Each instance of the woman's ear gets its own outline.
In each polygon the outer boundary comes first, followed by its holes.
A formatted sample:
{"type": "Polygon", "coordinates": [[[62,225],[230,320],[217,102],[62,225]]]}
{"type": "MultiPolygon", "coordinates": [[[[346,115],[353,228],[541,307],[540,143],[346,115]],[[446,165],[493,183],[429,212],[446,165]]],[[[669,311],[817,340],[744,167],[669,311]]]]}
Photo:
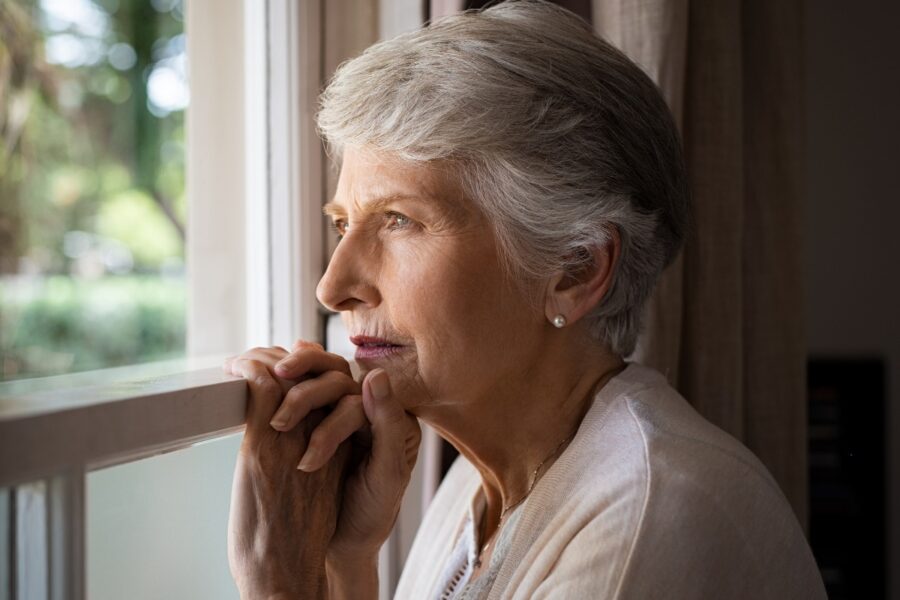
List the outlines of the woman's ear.
{"type": "Polygon", "coordinates": [[[611,226],[606,244],[583,248],[586,255],[584,263],[574,271],[563,272],[556,275],[549,282],[545,307],[545,314],[548,320],[558,326],[575,323],[594,308],[603,298],[612,286],[614,272],[621,254],[621,239],[617,228],[611,226]],[[562,321],[556,320],[559,315],[563,317],[562,321]]]}

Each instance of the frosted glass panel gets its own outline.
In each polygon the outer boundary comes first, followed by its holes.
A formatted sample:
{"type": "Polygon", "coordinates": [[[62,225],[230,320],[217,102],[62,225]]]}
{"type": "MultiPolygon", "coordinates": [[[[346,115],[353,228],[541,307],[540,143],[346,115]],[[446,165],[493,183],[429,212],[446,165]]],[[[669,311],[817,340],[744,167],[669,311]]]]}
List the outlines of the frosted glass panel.
{"type": "Polygon", "coordinates": [[[161,599],[221,600],[238,599],[238,594],[229,573],[227,559],[227,521],[233,470],[241,436],[235,435],[194,446],[188,449],[90,473],[87,478],[87,597],[93,600],[156,600],[161,599]]]}

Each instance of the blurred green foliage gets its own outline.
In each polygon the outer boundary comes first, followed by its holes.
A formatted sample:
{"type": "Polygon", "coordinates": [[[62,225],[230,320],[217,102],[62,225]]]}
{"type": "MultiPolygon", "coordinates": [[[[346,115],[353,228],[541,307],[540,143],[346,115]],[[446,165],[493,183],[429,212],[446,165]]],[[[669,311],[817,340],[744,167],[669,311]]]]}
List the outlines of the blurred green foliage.
{"type": "Polygon", "coordinates": [[[0,379],[51,374],[167,358],[184,352],[185,285],[183,278],[185,215],[184,109],[187,101],[183,0],[0,0],[0,379]]]}
{"type": "Polygon", "coordinates": [[[183,354],[185,331],[184,318],[185,286],[183,280],[146,276],[110,277],[89,281],[63,276],[52,276],[38,280],[0,283],[0,366],[4,379],[86,370],[176,357],[183,354]]]}
{"type": "Polygon", "coordinates": [[[96,216],[96,232],[102,236],[123,241],[137,264],[159,266],[163,264],[167,258],[183,256],[182,243],[177,234],[149,196],[140,190],[130,189],[109,196],[101,206],[96,216]],[[135,223],[141,223],[142,227],[135,227],[135,223]]]}

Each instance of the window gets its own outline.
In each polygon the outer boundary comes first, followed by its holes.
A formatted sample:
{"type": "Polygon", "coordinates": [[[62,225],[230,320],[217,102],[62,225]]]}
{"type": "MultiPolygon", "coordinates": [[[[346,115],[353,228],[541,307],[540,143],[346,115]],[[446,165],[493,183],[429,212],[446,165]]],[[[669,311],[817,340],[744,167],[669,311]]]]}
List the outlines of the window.
{"type": "Polygon", "coordinates": [[[182,0],[3,0],[0,4],[3,34],[0,38],[0,89],[3,95],[0,112],[0,257],[0,380],[47,375],[183,356],[185,348],[185,195],[184,110],[189,102],[182,0]]]}

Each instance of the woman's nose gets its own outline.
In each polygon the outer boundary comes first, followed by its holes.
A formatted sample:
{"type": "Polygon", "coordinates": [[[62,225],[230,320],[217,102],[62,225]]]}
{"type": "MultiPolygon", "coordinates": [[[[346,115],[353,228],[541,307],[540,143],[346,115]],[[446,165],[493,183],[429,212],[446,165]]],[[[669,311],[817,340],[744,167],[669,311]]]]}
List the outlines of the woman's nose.
{"type": "Polygon", "coordinates": [[[363,240],[347,236],[337,245],[326,270],[317,286],[316,294],[320,303],[331,311],[337,312],[351,310],[361,305],[373,307],[380,303],[380,296],[374,284],[374,275],[377,271],[376,265],[370,263],[377,258],[371,248],[364,248],[365,244],[360,244],[363,240]]]}

